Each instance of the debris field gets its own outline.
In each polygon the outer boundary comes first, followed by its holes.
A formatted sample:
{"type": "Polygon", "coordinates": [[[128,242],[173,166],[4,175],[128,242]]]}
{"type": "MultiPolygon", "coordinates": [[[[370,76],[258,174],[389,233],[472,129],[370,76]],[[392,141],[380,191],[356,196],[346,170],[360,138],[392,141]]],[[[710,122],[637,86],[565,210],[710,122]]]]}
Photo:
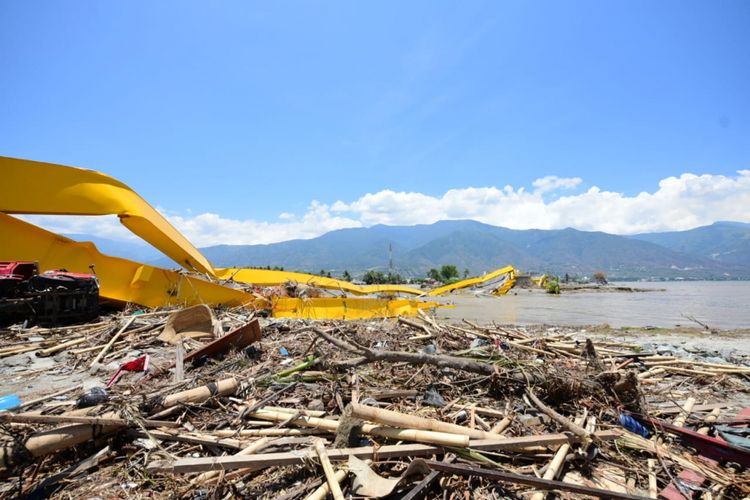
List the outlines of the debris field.
{"type": "Polygon", "coordinates": [[[431,499],[564,498],[743,498],[750,494],[749,410],[742,407],[750,388],[750,365],[666,357],[641,346],[587,335],[575,329],[438,322],[421,312],[418,317],[351,321],[320,321],[258,317],[251,309],[195,307],[123,311],[83,325],[51,328],[13,326],[0,330],[3,385],[33,387],[33,393],[7,403],[0,415],[2,469],[1,498],[62,498],[427,498],[431,499]],[[21,360],[47,359],[42,368],[25,367],[21,360]]]}

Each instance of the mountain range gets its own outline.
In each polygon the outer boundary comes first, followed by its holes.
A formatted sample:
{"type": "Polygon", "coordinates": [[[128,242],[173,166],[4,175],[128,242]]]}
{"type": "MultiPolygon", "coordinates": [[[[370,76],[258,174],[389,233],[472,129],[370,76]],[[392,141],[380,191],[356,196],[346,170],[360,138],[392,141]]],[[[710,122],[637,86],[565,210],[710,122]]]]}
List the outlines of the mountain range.
{"type": "MultiPolygon", "coordinates": [[[[219,245],[200,249],[216,267],[247,267],[274,266],[315,273],[324,270],[338,276],[346,269],[355,276],[371,269],[388,272],[391,254],[395,271],[405,276],[422,276],[431,268],[437,268],[444,264],[452,264],[475,275],[510,264],[525,271],[584,275],[603,270],[609,277],[628,278],[742,279],[750,279],[750,223],[720,222],[686,231],[654,233],[625,236],[571,229],[551,230],[515,230],[468,220],[451,220],[427,225],[401,226],[378,225],[367,228],[341,229],[309,240],[296,240],[264,245],[219,245]]],[[[163,259],[159,264],[168,265],[163,259]]]]}
{"type": "MultiPolygon", "coordinates": [[[[429,269],[452,264],[475,275],[510,264],[524,271],[579,275],[602,271],[611,278],[628,279],[750,279],[750,223],[722,222],[685,231],[640,234],[626,236],[572,229],[548,230],[515,230],[468,220],[450,220],[427,225],[403,226],[376,225],[371,227],[336,230],[313,239],[288,241],[263,245],[218,245],[200,249],[216,267],[274,267],[316,273],[323,270],[337,277],[347,270],[355,277],[368,269],[388,272],[391,256],[395,272],[407,277],[424,276],[429,269]]],[[[90,239],[104,252],[145,261],[164,267],[175,267],[174,263],[148,247],[139,249],[94,237],[78,235],[73,239],[90,239]]]]}

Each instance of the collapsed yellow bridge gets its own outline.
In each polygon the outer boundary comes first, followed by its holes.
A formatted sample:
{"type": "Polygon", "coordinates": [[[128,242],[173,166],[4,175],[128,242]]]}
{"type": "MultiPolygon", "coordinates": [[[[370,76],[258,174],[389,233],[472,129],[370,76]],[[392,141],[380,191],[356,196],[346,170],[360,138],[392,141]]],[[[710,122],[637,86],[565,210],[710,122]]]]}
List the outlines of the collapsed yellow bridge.
{"type": "Polygon", "coordinates": [[[437,296],[457,289],[501,281],[491,292],[499,295],[507,292],[515,282],[515,270],[511,265],[479,278],[472,278],[427,292],[403,285],[378,285],[360,286],[346,281],[294,272],[252,269],[215,269],[205,256],[155,209],[130,188],[116,179],[95,171],[59,165],[5,157],[0,157],[0,171],[9,187],[0,198],[0,260],[35,260],[44,269],[66,269],[72,272],[87,273],[94,269],[100,284],[100,294],[107,299],[149,307],[203,304],[247,307],[270,310],[273,316],[318,319],[353,319],[415,315],[419,310],[437,307],[438,303],[409,298],[393,298],[396,294],[418,296],[437,296]],[[78,242],[46,230],[13,216],[17,214],[76,215],[92,216],[116,215],[124,226],[182,266],[185,271],[174,271],[103,254],[91,242],[78,242]],[[268,297],[254,292],[247,286],[264,287],[277,286],[290,281],[339,292],[341,296],[304,298],[292,297],[268,297]],[[389,298],[363,297],[382,293],[389,298]]]}

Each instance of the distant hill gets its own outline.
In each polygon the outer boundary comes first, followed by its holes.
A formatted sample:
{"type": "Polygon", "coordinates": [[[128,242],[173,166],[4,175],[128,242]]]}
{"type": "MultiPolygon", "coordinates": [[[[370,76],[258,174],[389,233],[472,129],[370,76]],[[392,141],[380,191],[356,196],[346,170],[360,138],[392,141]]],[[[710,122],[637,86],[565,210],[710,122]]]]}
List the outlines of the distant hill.
{"type": "MultiPolygon", "coordinates": [[[[475,275],[510,264],[525,271],[580,275],[603,271],[611,278],[750,279],[750,224],[721,222],[687,231],[644,234],[625,236],[571,229],[551,230],[514,230],[467,220],[439,221],[431,225],[397,226],[378,225],[368,228],[342,229],[309,240],[296,240],[264,245],[219,245],[200,249],[216,267],[254,267],[277,266],[287,269],[316,273],[323,270],[339,276],[346,270],[356,276],[370,269],[387,272],[390,246],[396,271],[406,277],[424,276],[429,269],[452,264],[475,275]]],[[[103,252],[165,267],[176,267],[175,263],[144,243],[124,243],[83,235],[71,235],[74,239],[94,241],[103,252]]]]}
{"type": "Polygon", "coordinates": [[[390,245],[396,271],[406,276],[422,276],[431,268],[451,263],[476,275],[509,264],[528,271],[577,274],[588,274],[602,270],[611,277],[630,278],[670,278],[703,279],[750,278],[750,258],[741,256],[743,239],[750,225],[719,223],[707,228],[718,227],[725,235],[720,243],[713,237],[714,245],[709,252],[696,251],[693,247],[681,248],[659,243],[648,238],[664,235],[668,238],[698,230],[673,233],[657,233],[630,237],[571,229],[553,230],[515,230],[468,221],[442,221],[429,225],[403,226],[378,226],[334,231],[310,240],[296,240],[267,245],[222,245],[201,249],[216,266],[275,266],[316,273],[323,269],[339,275],[346,269],[355,275],[369,269],[387,271],[390,245]],[[735,256],[721,259],[713,256],[717,254],[735,256]]]}
{"type": "Polygon", "coordinates": [[[675,251],[697,255],[723,263],[744,266],[750,265],[750,224],[735,222],[717,222],[709,226],[705,226],[685,231],[642,234],[632,236],[632,238],[657,244],[675,251]]]}

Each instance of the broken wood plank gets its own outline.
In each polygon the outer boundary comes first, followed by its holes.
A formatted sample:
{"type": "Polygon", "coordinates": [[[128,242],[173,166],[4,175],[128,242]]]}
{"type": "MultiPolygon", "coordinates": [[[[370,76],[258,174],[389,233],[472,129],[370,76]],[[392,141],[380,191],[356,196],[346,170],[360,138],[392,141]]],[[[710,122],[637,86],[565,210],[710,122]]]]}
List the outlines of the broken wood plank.
{"type": "MultiPolygon", "coordinates": [[[[292,452],[272,453],[243,457],[228,456],[224,457],[186,458],[173,461],[155,461],[148,465],[148,470],[154,472],[188,473],[215,470],[231,470],[241,468],[258,470],[269,467],[301,464],[315,456],[313,449],[292,452]]],[[[442,447],[418,444],[390,445],[378,447],[367,447],[334,449],[328,450],[329,459],[333,461],[347,461],[350,454],[362,459],[383,459],[410,456],[427,456],[444,452],[442,447]]],[[[557,445],[569,442],[581,442],[577,436],[560,433],[499,439],[479,440],[470,442],[470,448],[478,450],[520,450],[531,447],[557,445]]],[[[599,439],[605,441],[618,439],[623,434],[618,431],[601,431],[594,434],[599,439]]]]}

